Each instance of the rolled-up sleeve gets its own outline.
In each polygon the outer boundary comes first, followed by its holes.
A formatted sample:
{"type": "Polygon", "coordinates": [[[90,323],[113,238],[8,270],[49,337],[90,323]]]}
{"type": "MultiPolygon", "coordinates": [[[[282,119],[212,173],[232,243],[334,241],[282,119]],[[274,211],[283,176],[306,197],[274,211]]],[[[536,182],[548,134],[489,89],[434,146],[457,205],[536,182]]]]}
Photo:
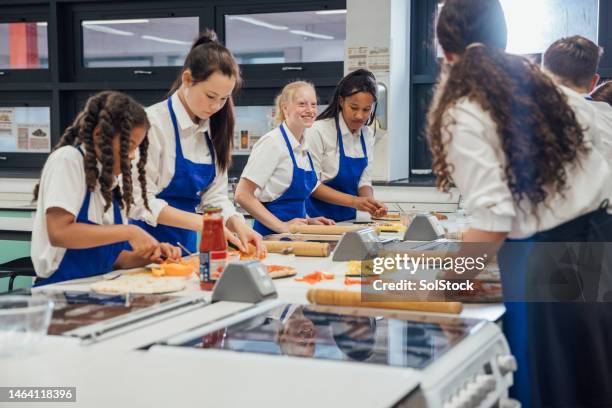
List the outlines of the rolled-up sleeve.
{"type": "Polygon", "coordinates": [[[242,214],[238,213],[233,203],[229,200],[228,191],[228,178],[227,171],[219,174],[219,170],[217,167],[217,175],[207,190],[203,193],[201,204],[203,208],[208,207],[217,207],[221,209],[223,217],[226,222],[235,215],[239,216],[242,221],[244,221],[242,214]]]}
{"type": "Polygon", "coordinates": [[[511,231],[516,212],[513,198],[505,177],[504,168],[500,154],[495,125],[481,108],[473,103],[466,101],[459,103],[446,114],[444,122],[448,124],[447,130],[444,134],[445,141],[451,136],[451,141],[447,145],[447,161],[452,167],[452,178],[462,195],[467,209],[472,212],[473,218],[472,227],[485,231],[496,232],[507,232],[511,231]]]}
{"type": "Polygon", "coordinates": [[[146,195],[151,212],[147,210],[144,205],[144,201],[142,197],[142,190],[141,185],[138,179],[139,177],[137,166],[139,159],[139,154],[132,163],[133,196],[135,204],[131,209],[129,214],[130,218],[144,221],[152,226],[157,226],[157,222],[160,212],[169,204],[164,200],[156,197],[163,188],[160,185],[160,176],[161,170],[164,165],[161,154],[162,150],[161,139],[163,136],[160,128],[156,124],[152,123],[147,136],[149,141],[147,154],[146,173],[146,195]]]}

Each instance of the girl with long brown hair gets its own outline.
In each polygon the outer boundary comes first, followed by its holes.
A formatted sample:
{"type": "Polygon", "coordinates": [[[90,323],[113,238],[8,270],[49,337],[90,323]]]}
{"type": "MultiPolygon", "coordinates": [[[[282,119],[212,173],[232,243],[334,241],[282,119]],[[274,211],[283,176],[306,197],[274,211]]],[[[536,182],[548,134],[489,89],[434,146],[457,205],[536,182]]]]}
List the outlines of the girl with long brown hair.
{"type": "Polygon", "coordinates": [[[126,224],[127,215],[134,203],[131,162],[137,149],[142,155],[136,166],[136,178],[139,184],[145,184],[146,155],[148,144],[146,136],[149,125],[144,109],[130,97],[122,93],[106,91],[89,98],[84,109],[67,129],[43,168],[40,184],[36,186],[34,197],[37,202],[37,209],[33,225],[31,257],[38,277],[37,285],[47,284],[106,273],[115,268],[129,268],[162,261],[162,256],[175,260],[180,254],[178,248],[158,241],[139,227],[126,224]]]}
{"type": "Polygon", "coordinates": [[[524,58],[506,53],[507,32],[503,10],[498,0],[446,0],[435,29],[446,59],[429,113],[428,135],[439,188],[445,191],[454,183],[465,199],[465,206],[473,213],[473,222],[463,241],[492,243],[497,249],[507,310],[503,326],[512,350],[519,361],[519,370],[515,378],[515,391],[524,406],[612,406],[611,375],[612,355],[606,344],[612,335],[612,308],[598,301],[598,282],[605,257],[595,242],[609,241],[612,236],[612,221],[606,210],[611,191],[608,181],[610,169],[602,156],[591,144],[600,136],[580,114],[582,105],[588,103],[580,94],[558,87],[535,65],[524,58]],[[591,256],[572,258],[573,245],[567,243],[579,243],[578,250],[591,256]]]}
{"type": "Polygon", "coordinates": [[[147,113],[151,126],[149,133],[150,146],[148,150],[146,195],[150,207],[150,211],[138,200],[136,211],[131,213],[134,223],[142,227],[159,240],[175,243],[179,242],[192,253],[196,251],[197,232],[202,230],[202,217],[195,212],[200,207],[212,206],[221,208],[225,221],[226,239],[243,251],[248,251],[247,246],[250,242],[256,246],[258,255],[265,252],[260,235],[249,227],[228,198],[228,178],[227,173],[231,163],[234,123],[234,107],[231,95],[240,84],[239,67],[229,50],[218,42],[215,33],[206,29],[194,43],[186,58],[180,75],[171,89],[169,98],[148,108],[147,113]]]}

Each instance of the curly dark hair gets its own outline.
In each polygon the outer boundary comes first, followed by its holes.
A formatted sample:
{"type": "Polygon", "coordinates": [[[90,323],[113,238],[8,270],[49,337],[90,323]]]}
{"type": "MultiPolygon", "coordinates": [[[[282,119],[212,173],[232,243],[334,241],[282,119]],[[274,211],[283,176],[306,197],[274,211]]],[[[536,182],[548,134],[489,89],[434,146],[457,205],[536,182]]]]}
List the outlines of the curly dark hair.
{"type": "Polygon", "coordinates": [[[566,97],[538,67],[525,58],[505,53],[506,39],[506,26],[502,8],[497,0],[447,0],[440,13],[437,28],[438,39],[444,51],[460,56],[452,66],[446,66],[440,76],[428,114],[428,137],[433,159],[432,167],[437,179],[437,188],[448,192],[452,182],[452,166],[448,164],[445,146],[451,141],[449,129],[453,124],[453,118],[446,113],[463,97],[479,104],[491,117],[496,126],[506,160],[504,171],[513,197],[517,203],[526,198],[531,203],[534,214],[537,205],[544,202],[553,193],[562,193],[567,187],[567,164],[578,163],[582,155],[588,152],[582,129],[566,97]]]}
{"type": "MultiPolygon", "coordinates": [[[[143,127],[148,129],[150,125],[143,107],[128,95],[113,91],[104,91],[93,96],[88,99],[83,110],[77,116],[72,124],[67,127],[58,144],[54,147],[53,151],[64,146],[74,146],[83,145],[85,152],[84,160],[86,183],[88,190],[93,192],[99,182],[101,193],[105,200],[105,211],[110,208],[113,196],[118,200],[121,208],[129,212],[131,206],[134,202],[132,195],[133,191],[131,165],[129,157],[129,149],[131,141],[131,132],[134,128],[143,127]],[[113,171],[114,160],[112,142],[118,136],[120,148],[122,183],[112,188],[115,178],[113,171]],[[94,142],[94,130],[99,129],[100,137],[98,143],[94,142]],[[101,171],[98,170],[97,161],[101,162],[101,171]],[[96,146],[101,154],[96,156],[96,146]]],[[[146,184],[145,169],[147,158],[148,140],[146,136],[139,146],[140,157],[137,164],[138,174],[138,179],[141,185],[144,205],[149,210],[148,201],[146,195],[146,184]]],[[[39,185],[35,186],[33,199],[38,200],[39,185]]]]}

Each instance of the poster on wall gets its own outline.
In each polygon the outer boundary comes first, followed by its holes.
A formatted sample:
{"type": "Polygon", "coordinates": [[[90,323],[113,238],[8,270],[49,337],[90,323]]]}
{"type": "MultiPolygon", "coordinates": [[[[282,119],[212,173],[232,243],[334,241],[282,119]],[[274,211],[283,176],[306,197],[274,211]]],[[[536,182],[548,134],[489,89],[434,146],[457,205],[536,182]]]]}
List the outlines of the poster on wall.
{"type": "Polygon", "coordinates": [[[5,143],[4,139],[11,140],[11,142],[14,137],[12,131],[14,116],[14,108],[0,108],[0,139],[1,139],[0,143],[5,143]]]}
{"type": "Polygon", "coordinates": [[[48,153],[51,149],[50,122],[50,112],[48,107],[5,107],[0,109],[0,152],[31,153],[48,153]]]}
{"type": "Polygon", "coordinates": [[[389,73],[390,67],[390,56],[388,47],[377,47],[360,46],[356,47],[348,47],[348,72],[351,72],[361,68],[371,70],[375,75],[378,74],[389,73]]]}

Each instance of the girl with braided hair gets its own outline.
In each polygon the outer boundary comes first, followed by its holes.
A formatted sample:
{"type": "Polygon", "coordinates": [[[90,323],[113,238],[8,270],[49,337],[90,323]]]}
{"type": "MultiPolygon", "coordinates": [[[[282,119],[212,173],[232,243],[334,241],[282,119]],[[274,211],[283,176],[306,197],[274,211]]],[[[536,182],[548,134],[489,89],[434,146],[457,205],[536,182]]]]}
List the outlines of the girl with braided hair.
{"type": "MultiPolygon", "coordinates": [[[[474,215],[471,227],[463,236],[463,241],[491,245],[497,252],[506,309],[503,327],[512,352],[519,362],[512,393],[526,407],[612,407],[612,352],[609,347],[612,336],[612,307],[602,302],[600,281],[605,275],[605,244],[612,239],[612,218],[606,209],[611,194],[608,163],[592,143],[601,136],[597,127],[589,126],[588,103],[581,94],[555,84],[539,67],[522,57],[506,53],[507,32],[504,14],[499,0],[445,0],[435,29],[446,60],[429,111],[428,137],[439,188],[447,192],[453,182],[464,197],[466,207],[474,215]]],[[[462,245],[463,254],[477,245],[462,245]]]]}
{"type": "Polygon", "coordinates": [[[32,235],[31,257],[38,277],[36,285],[48,284],[106,273],[115,268],[132,268],[154,262],[161,262],[163,257],[176,260],[180,255],[179,249],[171,245],[161,244],[149,234],[137,226],[126,224],[126,215],[134,205],[131,162],[139,149],[141,157],[136,166],[137,178],[142,186],[146,183],[145,171],[148,143],[146,135],[149,125],[144,109],[130,97],[119,92],[105,91],[89,98],[84,109],[67,129],[49,157],[43,169],[40,182],[33,193],[37,206],[32,235]]]}
{"type": "Polygon", "coordinates": [[[261,236],[246,224],[228,197],[228,170],[230,166],[234,125],[234,110],[232,94],[240,81],[239,67],[229,50],[218,42],[214,32],[206,29],[194,43],[186,58],[180,75],[173,86],[168,99],[147,108],[147,114],[151,124],[147,165],[147,180],[145,194],[150,205],[150,210],[143,206],[144,202],[137,197],[136,211],[130,214],[135,224],[141,226],[159,240],[174,243],[179,242],[192,253],[196,251],[197,232],[203,228],[202,216],[196,213],[198,208],[210,206],[221,208],[224,219],[226,239],[242,251],[248,252],[248,243],[254,244],[259,257],[265,252],[261,236]]]}

